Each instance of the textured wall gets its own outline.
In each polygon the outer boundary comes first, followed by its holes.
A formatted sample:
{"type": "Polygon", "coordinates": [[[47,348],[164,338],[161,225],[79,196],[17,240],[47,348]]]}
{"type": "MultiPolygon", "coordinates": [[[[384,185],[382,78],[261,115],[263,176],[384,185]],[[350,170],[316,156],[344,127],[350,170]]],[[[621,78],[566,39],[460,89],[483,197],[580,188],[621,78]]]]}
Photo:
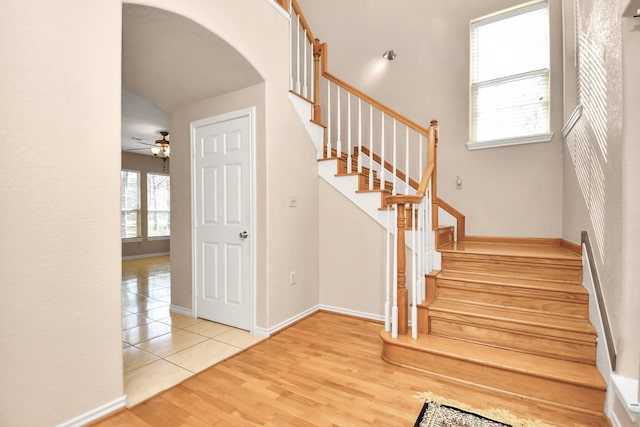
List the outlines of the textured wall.
{"type": "Polygon", "coordinates": [[[594,0],[580,0],[566,5],[566,12],[574,11],[575,16],[566,16],[565,21],[575,21],[575,34],[568,34],[566,40],[566,84],[575,85],[565,93],[565,118],[576,104],[582,105],[582,116],[567,138],[564,159],[564,210],[563,229],[565,239],[574,240],[583,229],[588,231],[594,248],[596,265],[602,284],[605,301],[609,313],[618,354],[618,374],[637,378],[640,343],[637,338],[637,326],[640,322],[637,305],[640,297],[636,265],[637,249],[629,241],[638,217],[637,171],[637,134],[627,129],[634,124],[638,109],[638,92],[633,71],[637,77],[638,64],[623,59],[623,40],[627,41],[626,50],[637,53],[638,39],[631,26],[623,30],[626,1],[594,0]]]}
{"type": "Polygon", "coordinates": [[[3,1],[0,6],[0,115],[2,119],[0,141],[3,151],[0,221],[0,347],[2,351],[0,367],[0,426],[51,426],[67,421],[81,414],[123,398],[121,298],[121,245],[119,228],[120,124],[120,100],[121,4],[115,1],[62,0],[54,3],[46,1],[15,2],[3,1]]]}

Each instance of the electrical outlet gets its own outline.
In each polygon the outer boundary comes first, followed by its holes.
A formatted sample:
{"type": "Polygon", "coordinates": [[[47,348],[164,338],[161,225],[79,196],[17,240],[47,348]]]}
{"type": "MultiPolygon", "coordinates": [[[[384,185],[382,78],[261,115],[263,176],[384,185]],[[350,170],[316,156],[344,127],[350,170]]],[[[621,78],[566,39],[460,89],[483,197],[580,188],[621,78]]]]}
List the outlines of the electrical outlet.
{"type": "Polygon", "coordinates": [[[295,275],[295,271],[291,271],[290,274],[290,285],[295,285],[296,281],[295,275]]]}
{"type": "Polygon", "coordinates": [[[289,198],[289,207],[296,207],[297,205],[297,197],[294,195],[290,195],[289,198]]]}

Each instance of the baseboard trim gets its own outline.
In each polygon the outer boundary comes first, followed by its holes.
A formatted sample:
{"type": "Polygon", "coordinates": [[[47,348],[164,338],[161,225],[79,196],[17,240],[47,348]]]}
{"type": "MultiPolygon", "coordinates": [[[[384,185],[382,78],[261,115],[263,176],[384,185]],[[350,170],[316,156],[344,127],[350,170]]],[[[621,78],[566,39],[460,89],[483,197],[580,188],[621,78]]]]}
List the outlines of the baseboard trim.
{"type": "Polygon", "coordinates": [[[121,397],[83,414],[63,423],[59,424],[58,427],[81,427],[98,420],[126,407],[127,401],[127,396],[125,395],[121,397]]]}
{"type": "Polygon", "coordinates": [[[369,313],[321,304],[319,304],[305,310],[302,312],[285,320],[270,328],[262,328],[258,327],[254,328],[253,333],[255,335],[263,338],[267,338],[272,335],[276,334],[289,327],[320,311],[324,311],[342,315],[376,321],[377,322],[384,322],[384,316],[376,314],[369,313]]]}
{"type": "Polygon", "coordinates": [[[369,320],[372,320],[378,322],[384,322],[384,315],[368,313],[349,309],[319,304],[319,310],[325,311],[337,314],[369,320]]]}
{"type": "Polygon", "coordinates": [[[195,317],[193,311],[193,309],[189,308],[187,308],[175,305],[171,304],[173,305],[170,305],[170,312],[188,317],[193,318],[195,317]]]}
{"type": "Polygon", "coordinates": [[[153,253],[137,255],[125,256],[121,257],[123,261],[130,260],[140,259],[156,257],[165,256],[169,256],[171,252],[161,252],[157,253],[153,253]]]}

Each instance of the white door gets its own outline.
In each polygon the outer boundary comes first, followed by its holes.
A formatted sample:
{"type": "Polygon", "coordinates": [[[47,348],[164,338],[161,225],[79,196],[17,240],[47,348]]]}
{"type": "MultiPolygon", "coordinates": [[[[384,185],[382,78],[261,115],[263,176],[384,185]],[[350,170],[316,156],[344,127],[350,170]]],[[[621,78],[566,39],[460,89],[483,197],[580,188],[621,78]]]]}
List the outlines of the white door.
{"type": "Polygon", "coordinates": [[[193,170],[193,187],[194,245],[195,309],[197,316],[247,330],[251,330],[252,314],[252,229],[251,177],[252,109],[207,119],[192,123],[192,143],[194,157],[193,170]]]}

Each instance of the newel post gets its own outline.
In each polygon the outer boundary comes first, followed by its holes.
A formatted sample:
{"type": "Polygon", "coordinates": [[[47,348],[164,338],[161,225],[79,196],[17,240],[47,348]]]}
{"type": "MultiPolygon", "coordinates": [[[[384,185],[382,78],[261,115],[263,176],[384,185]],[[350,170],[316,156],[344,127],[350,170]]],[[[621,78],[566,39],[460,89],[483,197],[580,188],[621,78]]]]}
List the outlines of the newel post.
{"type": "Polygon", "coordinates": [[[313,102],[313,110],[312,121],[316,123],[321,123],[322,121],[321,115],[320,98],[320,60],[322,52],[320,41],[316,38],[313,42],[314,74],[313,81],[314,85],[313,102]]]}
{"type": "Polygon", "coordinates": [[[405,240],[406,218],[406,205],[403,203],[396,204],[397,214],[397,296],[398,318],[398,335],[406,335],[408,328],[408,292],[406,286],[406,247],[405,240]]]}
{"type": "Polygon", "coordinates": [[[429,151],[428,155],[430,159],[433,159],[433,166],[434,164],[433,174],[431,180],[432,225],[432,229],[435,230],[439,226],[437,192],[437,148],[439,137],[438,120],[432,120],[429,130],[429,151]]]}

